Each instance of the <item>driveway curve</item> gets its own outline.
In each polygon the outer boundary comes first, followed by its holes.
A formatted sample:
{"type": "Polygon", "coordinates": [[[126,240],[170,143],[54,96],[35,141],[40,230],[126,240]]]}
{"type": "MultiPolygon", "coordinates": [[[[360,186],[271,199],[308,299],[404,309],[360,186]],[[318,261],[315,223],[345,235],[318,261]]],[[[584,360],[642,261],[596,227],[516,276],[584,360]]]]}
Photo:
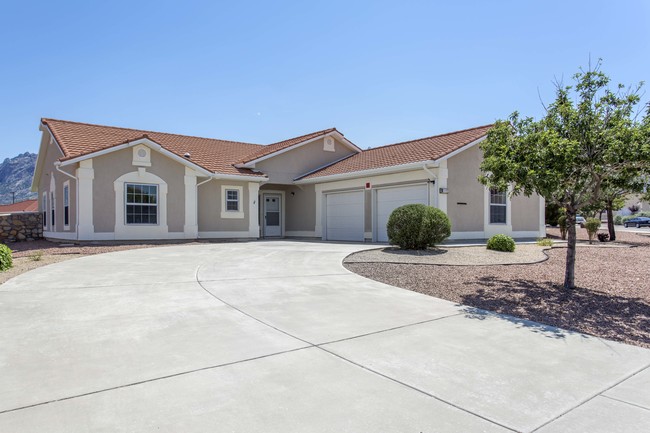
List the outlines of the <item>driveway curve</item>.
{"type": "Polygon", "coordinates": [[[125,251],[76,259],[40,268],[0,285],[0,432],[254,431],[276,432],[504,431],[642,431],[650,422],[650,351],[474,309],[372,281],[347,271],[341,264],[344,257],[367,246],[350,244],[279,241],[198,244],[125,251]]]}

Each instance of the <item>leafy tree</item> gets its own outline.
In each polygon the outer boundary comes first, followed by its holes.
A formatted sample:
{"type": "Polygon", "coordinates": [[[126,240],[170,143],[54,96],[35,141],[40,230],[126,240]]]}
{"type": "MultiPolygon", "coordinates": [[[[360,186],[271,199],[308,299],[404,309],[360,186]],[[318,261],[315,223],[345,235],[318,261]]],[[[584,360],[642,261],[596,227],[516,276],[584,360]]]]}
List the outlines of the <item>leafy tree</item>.
{"type": "Polygon", "coordinates": [[[576,215],[581,209],[597,205],[603,198],[603,188],[611,181],[630,169],[639,173],[649,172],[650,153],[646,130],[650,130],[647,114],[641,127],[634,117],[639,101],[638,93],[642,85],[627,89],[620,84],[614,91],[609,88],[609,78],[600,70],[600,60],[594,69],[582,70],[574,75],[575,87],[556,84],[556,98],[546,109],[544,117],[537,121],[530,117],[521,117],[516,111],[506,120],[498,120],[480,146],[484,154],[479,180],[487,186],[504,190],[510,185],[513,195],[538,193],[548,202],[563,207],[567,219],[568,239],[564,287],[568,289],[575,287],[576,215]]]}

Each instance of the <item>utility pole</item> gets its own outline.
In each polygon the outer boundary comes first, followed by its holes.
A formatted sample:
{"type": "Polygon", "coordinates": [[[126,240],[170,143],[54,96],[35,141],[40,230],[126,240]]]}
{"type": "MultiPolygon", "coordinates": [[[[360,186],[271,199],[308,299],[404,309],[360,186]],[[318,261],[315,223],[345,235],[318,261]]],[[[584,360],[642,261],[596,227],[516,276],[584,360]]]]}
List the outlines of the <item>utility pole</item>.
{"type": "Polygon", "coordinates": [[[15,192],[16,191],[12,192],[12,204],[15,204],[15,192]]]}

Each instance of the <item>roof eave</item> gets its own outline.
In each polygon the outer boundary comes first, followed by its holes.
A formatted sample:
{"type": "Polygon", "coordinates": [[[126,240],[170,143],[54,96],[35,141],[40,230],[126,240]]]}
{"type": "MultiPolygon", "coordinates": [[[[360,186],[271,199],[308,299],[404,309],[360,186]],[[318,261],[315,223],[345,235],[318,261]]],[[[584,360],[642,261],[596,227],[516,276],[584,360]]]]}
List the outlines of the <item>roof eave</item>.
{"type": "Polygon", "coordinates": [[[357,171],[353,171],[331,175],[323,176],[307,179],[299,179],[293,182],[296,184],[305,184],[320,183],[355,178],[369,176],[395,173],[409,170],[422,168],[424,166],[431,168],[436,168],[439,162],[432,160],[424,160],[415,162],[371,169],[357,171]]]}

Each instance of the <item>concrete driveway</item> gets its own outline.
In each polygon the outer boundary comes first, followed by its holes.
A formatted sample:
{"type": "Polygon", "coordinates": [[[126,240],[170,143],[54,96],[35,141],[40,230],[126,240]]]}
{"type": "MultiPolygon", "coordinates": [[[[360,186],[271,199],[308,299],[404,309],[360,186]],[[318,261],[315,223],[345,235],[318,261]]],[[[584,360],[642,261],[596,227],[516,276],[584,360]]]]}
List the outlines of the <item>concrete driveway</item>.
{"type": "Polygon", "coordinates": [[[368,280],[344,270],[341,260],[364,245],[278,241],[178,246],[120,252],[62,262],[24,274],[0,286],[0,432],[419,432],[580,431],[599,432],[647,431],[650,424],[650,351],[481,311],[368,280]]]}

